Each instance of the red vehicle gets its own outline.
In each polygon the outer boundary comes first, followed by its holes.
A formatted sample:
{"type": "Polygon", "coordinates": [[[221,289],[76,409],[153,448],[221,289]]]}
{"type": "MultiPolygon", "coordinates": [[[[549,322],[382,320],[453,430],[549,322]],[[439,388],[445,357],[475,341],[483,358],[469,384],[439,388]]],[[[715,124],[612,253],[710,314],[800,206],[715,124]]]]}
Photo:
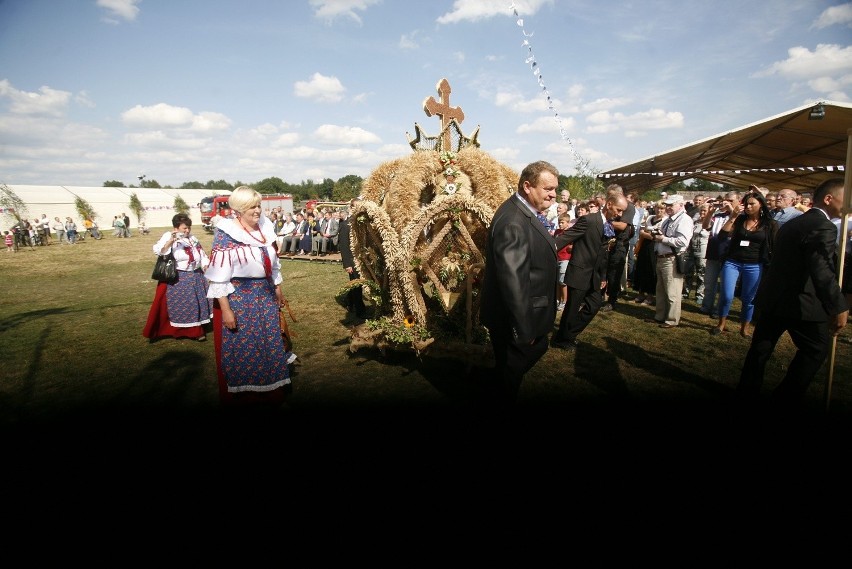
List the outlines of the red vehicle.
{"type": "MultiPolygon", "coordinates": [[[[228,204],[229,195],[217,195],[203,198],[199,204],[202,224],[205,230],[212,234],[214,226],[213,218],[217,216],[222,217],[227,217],[231,215],[231,210],[228,204]]],[[[293,199],[291,194],[271,194],[269,195],[263,195],[261,204],[264,214],[279,206],[283,212],[293,213],[293,199]]]]}

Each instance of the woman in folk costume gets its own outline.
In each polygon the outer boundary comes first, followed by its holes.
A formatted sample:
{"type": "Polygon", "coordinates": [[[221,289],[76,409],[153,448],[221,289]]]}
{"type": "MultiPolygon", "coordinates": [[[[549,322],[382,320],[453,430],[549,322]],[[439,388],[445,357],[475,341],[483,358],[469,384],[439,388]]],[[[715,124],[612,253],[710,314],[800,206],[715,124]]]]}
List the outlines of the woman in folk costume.
{"type": "Polygon", "coordinates": [[[142,335],[152,341],[162,337],[189,338],[199,341],[206,341],[205,326],[210,323],[212,315],[212,300],[207,297],[208,284],[203,272],[209,264],[209,258],[196,237],[191,234],[192,219],[186,214],[178,213],[172,219],[173,231],[165,232],[152,248],[155,255],[163,255],[171,251],[174,256],[179,277],[176,283],[159,282],[154,297],[142,335]]]}
{"type": "Polygon", "coordinates": [[[262,214],[261,205],[262,196],[249,186],[239,186],[228,198],[234,217],[220,220],[215,229],[210,265],[205,273],[209,283],[208,296],[214,299],[214,336],[220,399],[224,403],[260,402],[281,403],[291,383],[289,366],[296,360],[296,355],[285,351],[280,328],[279,312],[284,303],[281,287],[280,263],[276,247],[276,236],[272,222],[262,214]]]}

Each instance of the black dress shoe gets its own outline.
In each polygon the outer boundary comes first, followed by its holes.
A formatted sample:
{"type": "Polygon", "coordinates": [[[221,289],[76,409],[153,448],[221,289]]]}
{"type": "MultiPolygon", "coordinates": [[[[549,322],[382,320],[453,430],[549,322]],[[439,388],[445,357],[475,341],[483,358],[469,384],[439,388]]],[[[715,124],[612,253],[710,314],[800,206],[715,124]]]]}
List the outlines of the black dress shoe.
{"type": "Polygon", "coordinates": [[[611,304],[606,303],[599,310],[599,312],[609,312],[614,310],[614,306],[611,304]]]}
{"type": "Polygon", "coordinates": [[[575,350],[578,346],[578,342],[575,338],[575,340],[557,341],[553,341],[550,345],[555,348],[571,351],[569,350],[575,350]]]}

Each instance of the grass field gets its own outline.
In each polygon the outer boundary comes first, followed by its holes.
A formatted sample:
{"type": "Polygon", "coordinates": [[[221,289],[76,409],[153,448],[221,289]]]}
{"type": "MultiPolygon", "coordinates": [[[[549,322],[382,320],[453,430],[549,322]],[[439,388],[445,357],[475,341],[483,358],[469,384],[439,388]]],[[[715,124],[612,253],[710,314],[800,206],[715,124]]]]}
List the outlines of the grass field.
{"type": "MultiPolygon", "coordinates": [[[[424,512],[461,493],[464,505],[473,500],[485,514],[515,491],[539,505],[572,496],[558,513],[570,515],[580,499],[597,509],[601,502],[629,493],[635,498],[652,487],[668,496],[700,494],[706,502],[749,470],[758,469],[764,485],[777,476],[807,478],[815,464],[827,467],[835,444],[846,442],[852,401],[849,330],[838,344],[831,406],[825,413],[825,368],[810,389],[804,425],[757,424],[748,429],[730,417],[727,401],[736,384],[747,343],[735,332],[711,338],[712,320],[699,314],[694,302],[685,302],[681,327],[665,331],[643,321],[654,309],[626,301],[616,312],[599,315],[581,337],[582,345],[573,355],[552,348],[525,378],[516,410],[498,415],[478,406],[478,388],[463,364],[402,353],[350,352],[346,314],[333,297],[348,280],[340,264],[283,260],[284,291],[298,321],[291,324],[299,364],[291,397],[282,408],[231,413],[219,408],[212,342],[162,340],[150,344],[141,334],[156,284],[149,279],[154,260],[151,248],[163,228],[145,236],[42,247],[1,256],[4,293],[0,299],[0,444],[8,465],[3,477],[24,501],[76,510],[92,503],[80,494],[82,487],[107,504],[113,496],[134,496],[137,509],[179,492],[181,501],[193,495],[195,507],[210,498],[205,486],[258,489],[287,484],[285,509],[299,499],[358,504],[357,512],[375,507],[380,497],[400,516],[411,515],[412,491],[424,512]],[[120,489],[120,494],[101,494],[106,487],[120,489]]],[[[786,335],[770,365],[766,391],[778,383],[793,352],[786,335]]],[[[212,236],[198,234],[208,251],[212,236]]],[[[729,328],[737,331],[737,304],[729,328]]]]}
{"type": "MultiPolygon", "coordinates": [[[[152,408],[177,413],[189,410],[215,412],[218,406],[212,344],[166,339],[151,344],[140,335],[156,285],[149,278],[154,259],[151,247],[164,228],[145,236],[89,240],[73,246],[54,245],[2,255],[5,292],[0,303],[0,351],[3,363],[0,409],[3,424],[73,418],[94,408],[152,408]]],[[[520,406],[553,406],[562,404],[648,402],[721,401],[733,390],[748,343],[737,334],[738,299],[727,334],[711,338],[708,331],[714,321],[698,313],[694,301],[684,301],[684,317],[680,328],[666,331],[641,321],[652,314],[654,308],[625,301],[615,313],[599,314],[582,336],[583,345],[574,355],[551,349],[525,379],[519,402],[520,406]]],[[[390,408],[412,406],[456,407],[469,403],[470,389],[465,384],[464,365],[363,350],[349,355],[346,313],[333,298],[347,281],[340,264],[282,260],[284,290],[294,312],[295,350],[301,361],[288,409],[296,412],[330,408],[390,408]]],[[[837,345],[831,408],[846,412],[852,409],[852,372],[848,329],[837,345]]],[[[785,335],[769,367],[767,390],[780,379],[794,349],[785,335]]],[[[809,405],[816,410],[824,406],[825,368],[809,392],[809,405]]],[[[197,234],[209,251],[211,235],[197,234]]]]}

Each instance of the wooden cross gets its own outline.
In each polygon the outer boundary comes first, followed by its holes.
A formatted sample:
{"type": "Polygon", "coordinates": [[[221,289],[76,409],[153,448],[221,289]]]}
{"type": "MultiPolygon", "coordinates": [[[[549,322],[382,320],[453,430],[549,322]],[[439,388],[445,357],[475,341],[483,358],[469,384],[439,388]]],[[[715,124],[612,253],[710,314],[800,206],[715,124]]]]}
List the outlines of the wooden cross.
{"type": "Polygon", "coordinates": [[[423,106],[425,112],[428,117],[435,115],[441,118],[442,146],[442,150],[452,150],[452,145],[450,133],[447,127],[454,118],[459,125],[464,121],[464,114],[461,107],[451,107],[449,101],[451,89],[446,77],[437,84],[436,88],[440,96],[441,101],[439,102],[433,97],[429,97],[424,101],[423,106]]]}

